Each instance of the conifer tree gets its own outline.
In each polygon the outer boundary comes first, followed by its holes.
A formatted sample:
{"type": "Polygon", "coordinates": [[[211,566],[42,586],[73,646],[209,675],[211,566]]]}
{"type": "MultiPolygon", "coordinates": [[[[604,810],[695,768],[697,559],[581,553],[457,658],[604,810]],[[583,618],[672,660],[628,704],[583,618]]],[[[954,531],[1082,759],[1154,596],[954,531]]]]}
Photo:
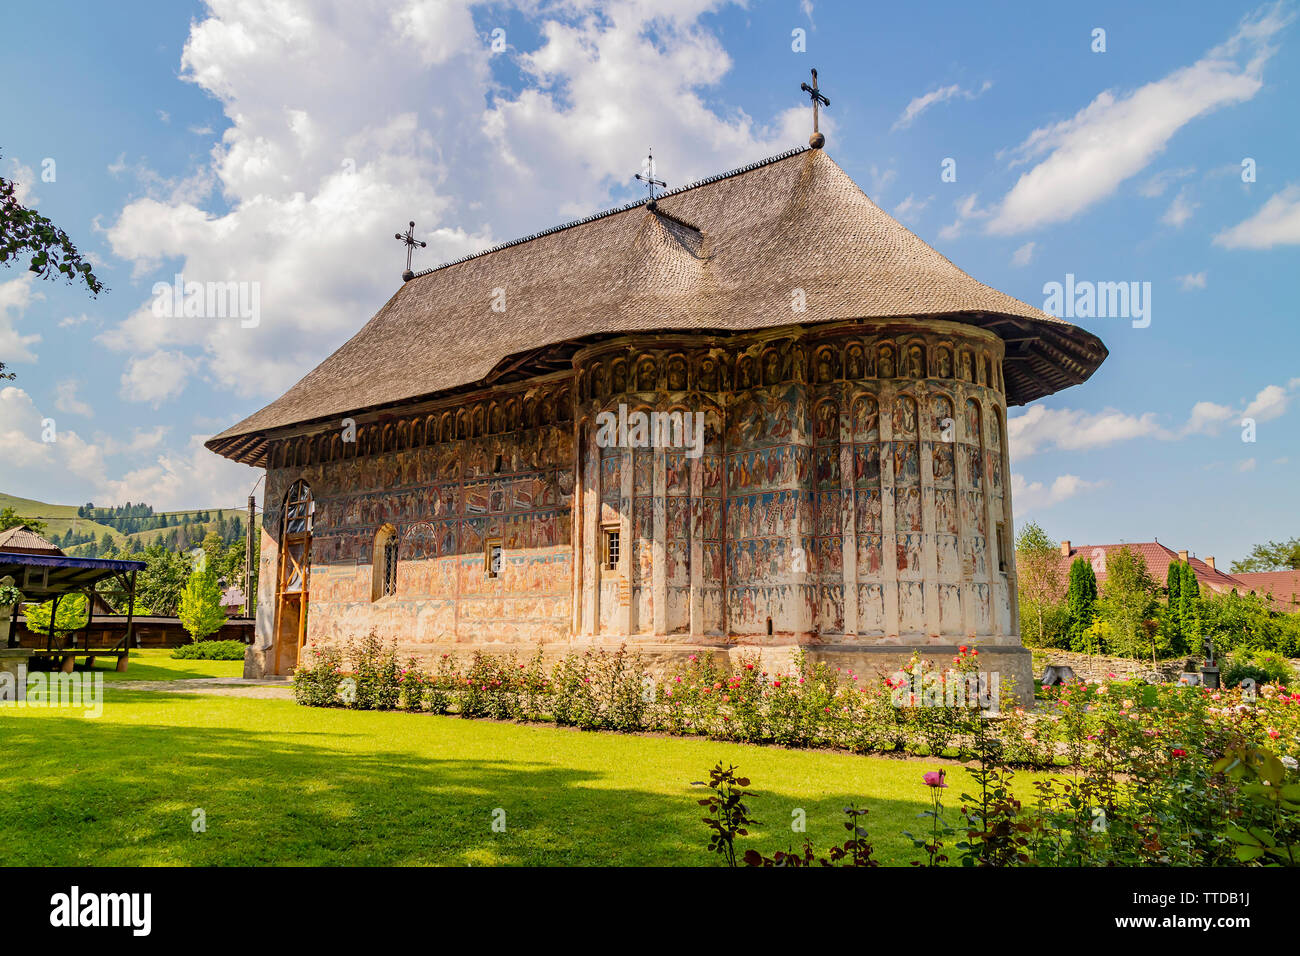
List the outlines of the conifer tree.
{"type": "Polygon", "coordinates": [[[1098,593],[1096,577],[1090,564],[1086,558],[1077,557],[1071,565],[1066,601],[1069,620],[1069,630],[1070,646],[1072,650],[1083,651],[1088,647],[1088,630],[1092,625],[1096,616],[1096,605],[1098,593]]]}

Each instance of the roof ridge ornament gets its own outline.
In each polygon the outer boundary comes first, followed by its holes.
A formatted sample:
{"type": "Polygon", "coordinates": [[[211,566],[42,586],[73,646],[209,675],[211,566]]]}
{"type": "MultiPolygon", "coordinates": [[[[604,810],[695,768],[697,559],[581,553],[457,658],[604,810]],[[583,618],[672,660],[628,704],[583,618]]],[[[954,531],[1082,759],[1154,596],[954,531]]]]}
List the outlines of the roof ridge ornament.
{"type": "Polygon", "coordinates": [[[426,248],[427,243],[414,238],[414,221],[410,221],[406,233],[396,233],[395,238],[407,245],[406,260],[406,269],[402,275],[403,282],[407,282],[414,278],[414,273],[412,269],[412,256],[414,247],[426,248]]]}
{"type": "Polygon", "coordinates": [[[636,173],[634,178],[647,184],[649,195],[648,209],[655,211],[657,198],[655,191],[656,186],[666,189],[668,185],[665,181],[655,178],[655,163],[653,155],[653,148],[651,145],[644,168],[645,174],[636,173]]]}
{"type": "Polygon", "coordinates": [[[819,105],[829,107],[830,103],[829,99],[820,92],[818,86],[818,72],[814,67],[811,72],[813,82],[810,87],[806,82],[801,84],[801,91],[808,93],[812,102],[813,114],[813,132],[809,139],[810,146],[815,149],[823,148],[825,141],[825,136],[819,132],[819,105]]]}

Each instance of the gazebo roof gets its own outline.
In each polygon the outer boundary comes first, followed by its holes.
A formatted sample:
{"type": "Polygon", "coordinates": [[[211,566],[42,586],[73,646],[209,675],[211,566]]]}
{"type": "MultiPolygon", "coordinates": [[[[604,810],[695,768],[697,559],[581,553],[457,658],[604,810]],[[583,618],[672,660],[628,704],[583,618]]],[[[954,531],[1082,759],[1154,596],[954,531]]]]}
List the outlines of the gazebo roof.
{"type": "Polygon", "coordinates": [[[60,555],[64,553],[61,549],[25,524],[20,524],[0,532],[0,552],[60,555]]]}
{"type": "Polygon", "coordinates": [[[0,551],[0,578],[12,577],[17,587],[30,599],[45,600],[55,595],[85,590],[101,580],[115,576],[143,570],[146,566],[145,562],[75,557],[59,554],[55,555],[22,553],[0,551]]]}

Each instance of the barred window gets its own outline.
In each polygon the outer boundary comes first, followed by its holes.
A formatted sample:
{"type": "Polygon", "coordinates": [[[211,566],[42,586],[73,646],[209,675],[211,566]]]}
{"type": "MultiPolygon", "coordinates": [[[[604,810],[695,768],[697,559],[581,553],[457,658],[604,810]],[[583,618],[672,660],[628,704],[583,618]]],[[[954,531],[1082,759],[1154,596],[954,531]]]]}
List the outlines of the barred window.
{"type": "Polygon", "coordinates": [[[615,528],[606,528],[604,532],[604,547],[603,564],[605,569],[611,571],[617,571],[620,557],[620,532],[615,528]]]}
{"type": "Polygon", "coordinates": [[[373,555],[373,569],[372,601],[377,601],[385,597],[395,596],[397,589],[397,571],[400,540],[396,528],[390,524],[386,524],[376,534],[373,555]]]}
{"type": "Polygon", "coordinates": [[[503,561],[503,548],[500,540],[493,539],[486,541],[485,552],[485,573],[488,578],[497,578],[501,573],[503,561]]]}

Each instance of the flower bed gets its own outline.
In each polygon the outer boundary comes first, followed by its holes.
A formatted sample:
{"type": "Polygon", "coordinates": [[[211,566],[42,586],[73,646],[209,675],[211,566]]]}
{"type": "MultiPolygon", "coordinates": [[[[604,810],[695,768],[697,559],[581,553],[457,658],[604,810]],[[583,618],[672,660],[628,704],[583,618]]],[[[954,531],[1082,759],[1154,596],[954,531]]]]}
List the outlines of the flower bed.
{"type": "Polygon", "coordinates": [[[1252,699],[1239,691],[1113,681],[1051,689],[1033,712],[1018,707],[993,713],[958,693],[978,671],[978,652],[965,650],[941,665],[915,657],[902,674],[883,680],[866,680],[851,672],[797,659],[787,672],[770,673],[753,657],[726,671],[709,656],[694,658],[664,675],[654,675],[640,656],[624,649],[573,654],[548,667],[539,654],[529,660],[477,652],[466,662],[446,654],[432,673],[413,660],[404,665],[372,635],[345,648],[312,646],[294,676],[295,697],[304,705],[414,711],[516,721],[547,721],[588,730],[646,731],[798,747],[828,747],[859,753],[902,753],[968,759],[986,739],[995,742],[1002,764],[1033,767],[1085,766],[1090,761],[1105,761],[1118,774],[1136,777],[1194,755],[1197,760],[1215,760],[1233,747],[1268,747],[1285,761],[1300,758],[1300,696],[1268,684],[1252,699]],[[919,701],[916,689],[936,692],[919,701]]]}

